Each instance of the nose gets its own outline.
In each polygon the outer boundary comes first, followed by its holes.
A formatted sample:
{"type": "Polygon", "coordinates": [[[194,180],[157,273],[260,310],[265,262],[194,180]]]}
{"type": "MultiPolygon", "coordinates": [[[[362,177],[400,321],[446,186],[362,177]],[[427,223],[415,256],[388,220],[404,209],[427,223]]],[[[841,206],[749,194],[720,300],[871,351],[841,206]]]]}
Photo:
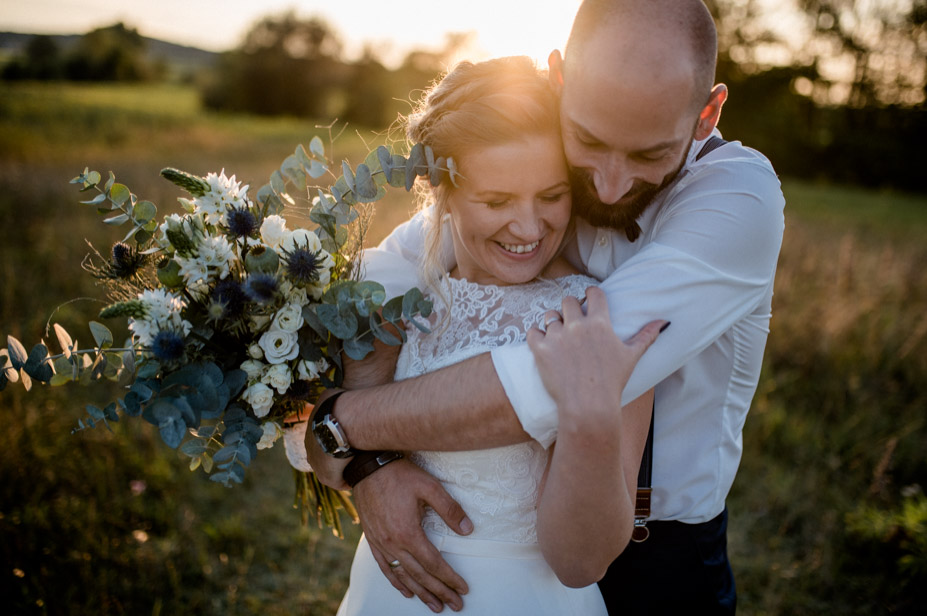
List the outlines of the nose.
{"type": "Polygon", "coordinates": [[[516,208],[514,208],[512,219],[509,224],[509,231],[518,238],[528,241],[533,241],[539,238],[542,234],[544,225],[540,210],[531,201],[525,201],[516,208]]]}
{"type": "Polygon", "coordinates": [[[634,180],[627,165],[622,163],[617,156],[610,156],[601,162],[593,171],[593,180],[599,200],[607,205],[617,202],[631,190],[634,180]]]}

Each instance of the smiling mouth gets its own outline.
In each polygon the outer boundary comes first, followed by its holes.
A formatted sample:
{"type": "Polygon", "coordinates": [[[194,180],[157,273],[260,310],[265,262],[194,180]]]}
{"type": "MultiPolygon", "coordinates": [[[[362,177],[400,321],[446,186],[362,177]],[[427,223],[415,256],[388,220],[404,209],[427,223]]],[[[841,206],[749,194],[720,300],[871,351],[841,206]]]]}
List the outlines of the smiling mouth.
{"type": "Polygon", "coordinates": [[[499,242],[497,242],[498,245],[508,252],[518,254],[522,254],[532,252],[538,247],[540,240],[539,240],[529,244],[510,244],[499,242]]]}

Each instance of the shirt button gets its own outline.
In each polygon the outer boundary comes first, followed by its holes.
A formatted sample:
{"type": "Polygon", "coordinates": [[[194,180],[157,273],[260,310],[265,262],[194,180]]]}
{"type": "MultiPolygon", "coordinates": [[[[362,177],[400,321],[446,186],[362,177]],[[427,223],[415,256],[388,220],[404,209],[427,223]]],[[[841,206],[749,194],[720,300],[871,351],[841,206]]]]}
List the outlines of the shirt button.
{"type": "Polygon", "coordinates": [[[598,241],[598,245],[603,247],[607,245],[608,243],[608,237],[604,234],[600,236],[598,241]]]}

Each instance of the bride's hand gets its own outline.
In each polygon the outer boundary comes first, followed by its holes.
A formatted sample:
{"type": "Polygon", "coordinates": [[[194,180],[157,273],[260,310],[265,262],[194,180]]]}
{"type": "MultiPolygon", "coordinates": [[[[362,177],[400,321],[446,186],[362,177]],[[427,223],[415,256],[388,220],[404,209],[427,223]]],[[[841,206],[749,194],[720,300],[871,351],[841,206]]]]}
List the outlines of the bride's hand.
{"type": "Polygon", "coordinates": [[[650,322],[625,343],[612,330],[605,293],[597,287],[591,287],[587,292],[587,310],[585,315],[578,300],[569,296],[563,301],[562,320],[557,319],[555,314],[548,315],[546,332],[536,329],[529,330],[527,341],[533,353],[545,387],[557,403],[562,422],[564,415],[572,415],[577,419],[590,419],[590,412],[610,412],[621,407],[621,394],[637,362],[669,322],[660,320],[650,322]]]}

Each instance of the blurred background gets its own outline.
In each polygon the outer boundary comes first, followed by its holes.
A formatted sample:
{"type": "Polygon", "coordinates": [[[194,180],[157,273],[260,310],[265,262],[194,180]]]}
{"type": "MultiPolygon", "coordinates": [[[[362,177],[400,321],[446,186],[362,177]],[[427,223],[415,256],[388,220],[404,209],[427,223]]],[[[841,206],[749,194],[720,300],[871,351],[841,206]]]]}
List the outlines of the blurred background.
{"type": "MultiPolygon", "coordinates": [[[[927,0],[710,0],[720,41],[719,76],[732,92],[719,125],[723,134],[766,153],[781,176],[787,201],[786,226],[763,376],[744,430],[744,460],[728,503],[731,513],[730,547],[743,614],[921,614],[927,599],[927,276],[927,174],[921,149],[927,137],[927,0]]],[[[222,169],[257,188],[284,159],[315,134],[332,143],[331,156],[358,164],[370,149],[391,139],[389,128],[421,90],[457,59],[523,53],[543,64],[550,50],[564,45],[578,1],[432,3],[419,5],[373,2],[158,2],[145,7],[113,1],[15,0],[0,7],[0,333],[33,345],[55,321],[85,341],[104,294],[79,266],[91,243],[104,252],[115,239],[69,181],[87,166],[115,177],[169,214],[180,194],[157,174],[166,165],[201,174],[222,169]]],[[[294,478],[278,446],[252,464],[244,485],[228,490],[187,469],[185,457],[163,445],[154,427],[131,421],[70,435],[85,404],[106,402],[118,392],[72,387],[24,390],[12,383],[0,395],[0,602],[18,614],[333,614],[343,593],[358,528],[349,527],[344,541],[301,521],[293,506],[294,478]]],[[[378,205],[367,241],[377,241],[414,208],[409,196],[398,190],[378,205]]]]}

